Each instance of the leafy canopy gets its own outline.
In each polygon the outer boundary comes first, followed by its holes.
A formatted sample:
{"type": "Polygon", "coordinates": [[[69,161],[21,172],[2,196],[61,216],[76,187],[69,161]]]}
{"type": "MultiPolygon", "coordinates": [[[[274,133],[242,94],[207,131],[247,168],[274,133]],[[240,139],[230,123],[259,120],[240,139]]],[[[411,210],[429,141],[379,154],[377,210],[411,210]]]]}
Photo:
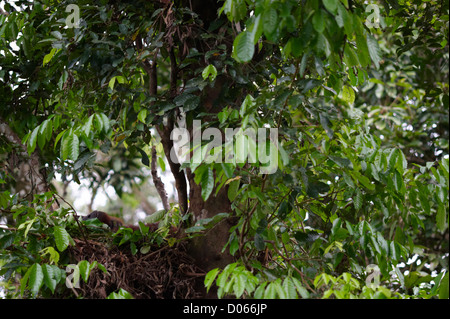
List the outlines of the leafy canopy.
{"type": "MultiPolygon", "coordinates": [[[[0,118],[17,134],[29,154],[37,151],[50,181],[58,173],[78,183],[82,178],[94,179],[97,153],[113,155],[119,164],[104,163],[108,169],[103,182],[113,186],[120,197],[143,176],[141,168],[149,165],[150,146],[159,145],[159,158],[165,155],[152,130],[164,124],[164,116],[173,118],[183,112],[188,123],[201,118],[204,128],[278,128],[278,169],[275,174],[260,175],[258,163],[214,163],[188,164],[205,200],[225,186],[236,222],[225,248],[236,257],[236,262],[210,271],[205,278],[206,287],[218,286],[218,295],[255,298],[448,298],[448,190],[449,168],[448,145],[448,1],[391,0],[382,2],[313,0],[299,1],[227,0],[220,3],[213,19],[206,21],[204,12],[182,0],[166,6],[164,1],[77,1],[81,17],[79,28],[67,27],[67,1],[20,1],[20,11],[7,3],[0,18],[0,89],[1,101],[0,118]],[[154,63],[158,68],[156,95],[149,72],[154,63]],[[220,86],[220,95],[212,101],[208,92],[220,86]]],[[[0,229],[0,276],[10,284],[17,274],[21,280],[20,293],[7,285],[9,293],[23,296],[50,295],[66,280],[64,253],[77,231],[70,208],[50,212],[51,193],[37,194],[31,199],[19,196],[18,185],[5,166],[0,173],[0,213],[14,217],[15,229],[0,229]]],[[[190,225],[188,233],[196,237],[227,215],[190,225]]],[[[0,134],[0,157],[6,160],[19,147],[0,134]]],[[[89,265],[82,264],[81,277],[86,281],[89,265]]],[[[129,297],[122,290],[111,297],[129,297]]]]}

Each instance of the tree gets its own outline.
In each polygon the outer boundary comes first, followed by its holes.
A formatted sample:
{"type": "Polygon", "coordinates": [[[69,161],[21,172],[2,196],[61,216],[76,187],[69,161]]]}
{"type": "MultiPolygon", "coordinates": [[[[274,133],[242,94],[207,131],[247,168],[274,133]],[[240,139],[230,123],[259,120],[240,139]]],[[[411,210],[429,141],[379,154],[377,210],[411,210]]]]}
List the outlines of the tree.
{"type": "MultiPolygon", "coordinates": [[[[150,170],[165,209],[149,218],[184,229],[184,239],[166,237],[169,227],[154,236],[142,225],[140,235],[123,230],[112,236],[112,242],[127,247],[133,255],[150,253],[149,242],[167,248],[181,243],[205,276],[201,278],[203,286],[220,296],[265,298],[448,298],[448,40],[448,3],[441,1],[382,1],[378,2],[313,0],[264,1],[260,0],[192,1],[49,1],[41,0],[6,4],[0,15],[1,63],[0,155],[2,159],[0,209],[9,226],[0,232],[1,275],[8,284],[20,279],[21,291],[7,290],[16,297],[63,293],[67,249],[90,241],[73,208],[52,186],[56,172],[78,183],[83,176],[94,183],[97,154],[105,153],[124,165],[107,164],[107,180],[121,197],[146,178],[139,169],[123,169],[167,164],[173,176],[178,203],[169,207],[155,167],[150,170]],[[176,151],[188,158],[178,162],[176,151]]],[[[86,283],[94,265],[107,272],[100,262],[80,261],[81,277],[86,283]]],[[[128,296],[123,290],[112,297],[128,296]]]]}

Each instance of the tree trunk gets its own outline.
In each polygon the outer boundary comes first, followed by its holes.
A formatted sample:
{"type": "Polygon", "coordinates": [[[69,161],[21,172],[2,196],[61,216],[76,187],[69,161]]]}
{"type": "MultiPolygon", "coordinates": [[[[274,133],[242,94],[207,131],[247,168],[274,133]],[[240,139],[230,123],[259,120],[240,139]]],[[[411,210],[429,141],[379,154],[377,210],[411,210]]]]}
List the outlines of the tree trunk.
{"type": "MultiPolygon", "coordinates": [[[[163,124],[157,127],[166,157],[175,180],[175,184],[178,196],[179,207],[182,213],[191,213],[195,221],[205,218],[210,218],[220,213],[231,213],[232,209],[227,193],[227,186],[224,186],[215,196],[215,190],[213,190],[208,200],[204,201],[201,194],[201,187],[195,183],[194,178],[195,174],[188,169],[180,170],[180,164],[173,162],[170,155],[173,145],[170,135],[176,123],[176,114],[168,114],[163,124]],[[189,197],[188,194],[187,185],[189,185],[189,197]]],[[[196,237],[189,243],[189,252],[195,260],[197,265],[206,272],[216,267],[223,267],[232,262],[233,258],[224,247],[227,243],[230,235],[229,231],[232,225],[232,217],[221,221],[211,229],[203,236],[196,237]]],[[[201,105],[205,108],[201,111],[211,113],[219,113],[224,106],[217,103],[224,87],[231,85],[225,75],[216,77],[213,87],[208,86],[198,93],[201,98],[201,105]]],[[[196,12],[203,22],[203,28],[207,29],[211,22],[217,20],[217,11],[223,4],[219,2],[210,2],[207,6],[203,0],[183,1],[185,6],[196,12]]],[[[179,93],[177,84],[186,80],[180,77],[190,72],[180,72],[174,52],[174,44],[170,44],[166,49],[169,54],[170,64],[170,95],[173,99],[179,93]]],[[[148,74],[150,94],[157,97],[157,71],[156,58],[150,63],[145,61],[144,68],[148,74]]],[[[201,38],[193,36],[184,42],[184,46],[189,43],[190,47],[195,47],[200,51],[209,50],[210,46],[201,43],[201,38]]],[[[199,61],[198,65],[192,66],[192,70],[206,66],[205,61],[199,61]]],[[[138,37],[136,43],[138,50],[142,50],[142,39],[138,37]]],[[[185,52],[180,47],[178,52],[185,52]]],[[[182,60],[183,53],[178,59],[182,60]]],[[[232,43],[231,39],[227,44],[232,43]]]]}
{"type": "MultiPolygon", "coordinates": [[[[191,241],[189,249],[191,255],[197,262],[198,266],[207,271],[217,267],[222,268],[233,261],[233,257],[229,253],[227,248],[222,252],[224,246],[226,245],[229,238],[229,232],[230,228],[233,224],[232,219],[228,218],[221,221],[206,233],[205,236],[197,237],[191,241]]],[[[190,187],[190,205],[189,210],[193,215],[195,221],[206,218],[210,218],[220,213],[231,213],[231,204],[228,198],[227,191],[227,187],[221,188],[216,197],[214,189],[207,201],[204,201],[201,195],[201,187],[195,183],[194,178],[195,175],[188,170],[187,174],[190,187]]]]}

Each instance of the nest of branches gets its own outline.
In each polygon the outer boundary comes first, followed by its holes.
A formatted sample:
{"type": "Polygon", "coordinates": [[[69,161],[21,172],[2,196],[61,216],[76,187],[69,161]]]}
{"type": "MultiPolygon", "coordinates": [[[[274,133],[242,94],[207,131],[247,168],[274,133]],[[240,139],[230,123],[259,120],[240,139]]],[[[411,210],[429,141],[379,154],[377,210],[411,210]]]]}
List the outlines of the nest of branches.
{"type": "Polygon", "coordinates": [[[79,288],[72,290],[79,297],[96,299],[100,298],[106,298],[110,293],[118,291],[122,288],[128,292],[136,299],[190,299],[202,297],[204,271],[194,265],[192,258],[186,252],[186,245],[182,242],[172,246],[166,245],[160,246],[154,245],[149,252],[145,254],[137,253],[133,255],[128,247],[119,247],[92,240],[82,240],[74,239],[77,245],[69,249],[75,263],[85,259],[91,263],[95,261],[102,264],[106,268],[107,274],[97,267],[91,271],[88,282],[82,282],[79,288]]]}

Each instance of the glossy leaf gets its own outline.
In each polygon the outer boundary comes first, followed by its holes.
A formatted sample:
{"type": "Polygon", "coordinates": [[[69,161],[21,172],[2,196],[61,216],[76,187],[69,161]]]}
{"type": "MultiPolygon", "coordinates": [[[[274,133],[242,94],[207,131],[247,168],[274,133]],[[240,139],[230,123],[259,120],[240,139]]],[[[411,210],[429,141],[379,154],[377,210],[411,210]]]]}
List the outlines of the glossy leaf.
{"type": "Polygon", "coordinates": [[[236,61],[241,63],[248,62],[252,59],[254,52],[254,46],[252,34],[250,32],[244,31],[239,34],[235,39],[233,45],[233,56],[236,61]]]}
{"type": "Polygon", "coordinates": [[[56,245],[59,251],[63,251],[68,247],[70,239],[70,236],[64,228],[60,226],[56,226],[53,228],[53,232],[55,239],[56,245]]]}
{"type": "Polygon", "coordinates": [[[212,192],[212,191],[214,187],[214,174],[213,170],[209,167],[208,168],[204,173],[202,176],[201,182],[202,190],[202,199],[207,200],[212,192]]]}
{"type": "Polygon", "coordinates": [[[28,286],[33,295],[37,295],[41,287],[44,282],[44,274],[42,268],[40,264],[34,263],[29,270],[29,279],[28,286]]]}
{"type": "Polygon", "coordinates": [[[45,264],[43,265],[42,266],[42,271],[44,278],[44,282],[47,287],[54,293],[56,286],[57,282],[58,282],[56,278],[57,276],[56,272],[60,270],[58,269],[55,270],[51,265],[45,264]]]}
{"type": "Polygon", "coordinates": [[[381,58],[381,50],[378,44],[378,42],[372,35],[368,35],[367,38],[367,45],[369,52],[371,58],[377,69],[378,67],[379,69],[381,58]]]}
{"type": "Polygon", "coordinates": [[[79,141],[78,136],[72,131],[70,131],[62,137],[61,150],[62,159],[64,160],[69,159],[76,161],[79,155],[79,141]]]}
{"type": "Polygon", "coordinates": [[[209,79],[210,81],[214,81],[217,75],[217,70],[214,65],[210,64],[202,71],[202,76],[204,80],[209,79]]]}

